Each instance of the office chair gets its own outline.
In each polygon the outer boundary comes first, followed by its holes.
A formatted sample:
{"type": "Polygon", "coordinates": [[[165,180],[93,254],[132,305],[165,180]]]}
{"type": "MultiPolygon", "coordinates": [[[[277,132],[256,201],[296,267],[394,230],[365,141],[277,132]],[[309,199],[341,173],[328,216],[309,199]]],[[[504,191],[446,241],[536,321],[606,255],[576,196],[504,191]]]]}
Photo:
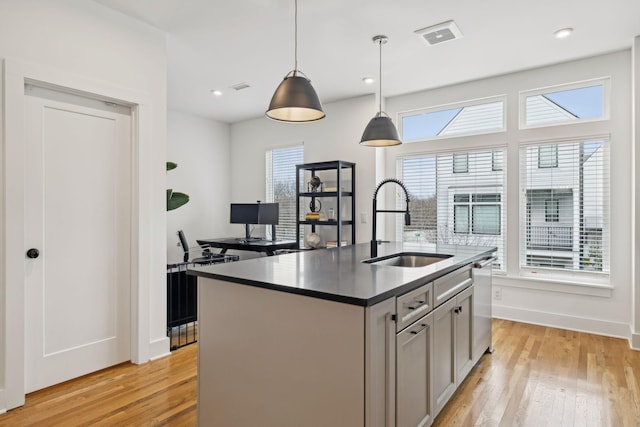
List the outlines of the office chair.
{"type": "Polygon", "coordinates": [[[179,230],[177,233],[179,237],[180,242],[184,252],[183,262],[188,263],[203,265],[210,264],[215,262],[219,262],[224,259],[224,255],[210,252],[207,247],[199,246],[192,248],[189,247],[188,243],[183,231],[179,230]],[[189,260],[191,251],[202,251],[201,254],[203,256],[189,260]]]}

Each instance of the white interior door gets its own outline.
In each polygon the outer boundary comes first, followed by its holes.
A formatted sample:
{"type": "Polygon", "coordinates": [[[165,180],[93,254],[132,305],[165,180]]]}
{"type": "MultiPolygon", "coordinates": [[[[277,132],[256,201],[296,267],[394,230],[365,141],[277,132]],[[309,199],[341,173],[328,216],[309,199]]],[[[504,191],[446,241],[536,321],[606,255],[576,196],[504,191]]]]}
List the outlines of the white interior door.
{"type": "Polygon", "coordinates": [[[131,116],[129,108],[86,98],[25,85],[25,247],[38,249],[38,258],[25,257],[25,392],[30,392],[80,376],[130,359],[131,214],[131,116]]]}

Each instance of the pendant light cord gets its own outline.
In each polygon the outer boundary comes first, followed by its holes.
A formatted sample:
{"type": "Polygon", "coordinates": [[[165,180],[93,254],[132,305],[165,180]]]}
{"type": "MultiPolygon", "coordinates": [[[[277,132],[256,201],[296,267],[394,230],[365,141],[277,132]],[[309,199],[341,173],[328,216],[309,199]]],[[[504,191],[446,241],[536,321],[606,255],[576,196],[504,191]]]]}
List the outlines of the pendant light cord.
{"type": "Polygon", "coordinates": [[[378,39],[379,47],[379,109],[380,117],[382,112],[382,106],[381,108],[382,102],[381,103],[382,95],[382,89],[381,91],[382,85],[382,39],[380,39],[379,41],[378,39]]]}
{"type": "Polygon", "coordinates": [[[294,11],[295,15],[294,22],[294,62],[294,76],[296,75],[298,68],[298,60],[297,56],[298,44],[297,38],[298,26],[298,13],[297,8],[298,10],[298,4],[297,0],[295,0],[295,4],[294,11]]]}

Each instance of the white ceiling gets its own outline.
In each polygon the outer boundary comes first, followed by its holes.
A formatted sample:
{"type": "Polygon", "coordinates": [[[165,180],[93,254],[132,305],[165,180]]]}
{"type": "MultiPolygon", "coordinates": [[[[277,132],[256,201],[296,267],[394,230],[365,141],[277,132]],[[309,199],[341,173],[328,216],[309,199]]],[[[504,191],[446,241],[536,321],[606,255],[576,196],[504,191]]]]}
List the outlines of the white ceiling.
{"type": "MultiPolygon", "coordinates": [[[[378,77],[378,47],[370,40],[377,34],[388,35],[389,41],[383,48],[383,93],[386,97],[613,51],[630,47],[634,37],[640,35],[640,0],[453,0],[436,2],[431,0],[298,0],[298,66],[310,79],[323,103],[376,92],[378,84],[364,85],[361,79],[365,76],[378,77]],[[454,19],[464,38],[430,47],[413,31],[454,19]],[[561,40],[553,38],[553,32],[564,27],[576,29],[571,37],[561,40]]],[[[263,115],[275,89],[282,79],[294,66],[294,0],[94,0],[104,5],[141,20],[167,32],[168,78],[168,102],[170,108],[226,122],[235,122],[263,115]],[[239,92],[228,87],[246,82],[250,87],[239,92]],[[223,97],[211,97],[211,89],[223,90],[223,97]]]]}

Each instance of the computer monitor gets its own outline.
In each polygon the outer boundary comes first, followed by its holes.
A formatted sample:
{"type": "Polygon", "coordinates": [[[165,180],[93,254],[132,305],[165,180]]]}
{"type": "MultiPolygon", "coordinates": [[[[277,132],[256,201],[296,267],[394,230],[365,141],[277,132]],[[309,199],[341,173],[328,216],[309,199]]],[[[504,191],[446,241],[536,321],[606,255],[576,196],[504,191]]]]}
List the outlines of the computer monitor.
{"type": "MultiPolygon", "coordinates": [[[[245,224],[245,235],[246,239],[250,239],[250,225],[257,224],[273,225],[271,226],[273,227],[279,223],[279,203],[257,203],[232,203],[230,206],[230,223],[239,224],[245,224]]],[[[276,235],[272,230],[272,234],[276,235]]]]}
{"type": "Polygon", "coordinates": [[[230,206],[230,223],[235,224],[259,224],[259,211],[258,204],[252,203],[232,203],[230,206]]]}
{"type": "Polygon", "coordinates": [[[279,222],[279,203],[260,203],[258,211],[258,224],[273,225],[277,225],[279,222]]]}

